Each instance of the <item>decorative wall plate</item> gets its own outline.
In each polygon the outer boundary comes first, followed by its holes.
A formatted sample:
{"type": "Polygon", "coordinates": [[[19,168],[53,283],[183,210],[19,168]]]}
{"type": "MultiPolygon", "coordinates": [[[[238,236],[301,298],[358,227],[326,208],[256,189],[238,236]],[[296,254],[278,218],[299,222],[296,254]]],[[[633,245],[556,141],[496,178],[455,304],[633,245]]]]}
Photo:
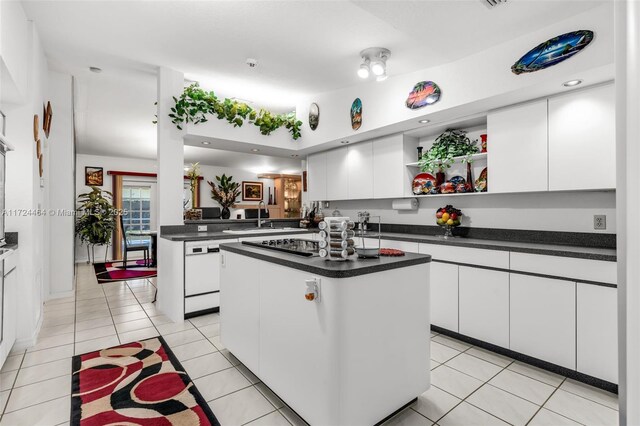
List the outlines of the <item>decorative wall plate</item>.
{"type": "Polygon", "coordinates": [[[49,138],[50,131],[51,127],[52,115],[52,109],[50,101],[47,102],[47,103],[45,116],[43,125],[43,129],[47,138],[49,138]]]}
{"type": "Polygon", "coordinates": [[[38,159],[39,163],[39,176],[42,177],[43,175],[43,155],[42,152],[38,159]]]}
{"type": "Polygon", "coordinates": [[[517,75],[541,70],[557,64],[571,57],[589,45],[593,39],[594,35],[593,31],[587,30],[580,30],[563,34],[552,38],[540,44],[522,56],[511,68],[512,72],[517,75]]]}
{"type": "Polygon", "coordinates": [[[420,173],[414,177],[412,185],[412,191],[414,195],[421,195],[428,194],[435,185],[437,179],[432,175],[428,173],[420,173]]]}
{"type": "Polygon", "coordinates": [[[353,130],[357,130],[361,127],[362,121],[362,102],[360,98],[356,98],[353,102],[351,108],[350,114],[352,127],[353,130]]]}
{"type": "Polygon", "coordinates": [[[414,86],[405,103],[407,108],[413,109],[417,109],[436,103],[440,98],[441,94],[441,90],[437,84],[431,81],[421,81],[414,86]]]}
{"type": "Polygon", "coordinates": [[[39,138],[36,142],[36,158],[39,159],[42,154],[41,147],[41,141],[39,138]]]}
{"type": "Polygon", "coordinates": [[[34,141],[38,141],[39,139],[39,116],[36,114],[35,113],[33,120],[33,131],[34,141]]]}
{"type": "Polygon", "coordinates": [[[315,131],[318,126],[319,122],[319,107],[316,103],[312,103],[310,106],[309,111],[309,125],[311,129],[311,130],[315,131]]]}
{"type": "Polygon", "coordinates": [[[488,182],[487,175],[488,175],[487,168],[484,168],[475,182],[474,188],[476,192],[486,192],[487,190],[487,186],[488,182]]]}

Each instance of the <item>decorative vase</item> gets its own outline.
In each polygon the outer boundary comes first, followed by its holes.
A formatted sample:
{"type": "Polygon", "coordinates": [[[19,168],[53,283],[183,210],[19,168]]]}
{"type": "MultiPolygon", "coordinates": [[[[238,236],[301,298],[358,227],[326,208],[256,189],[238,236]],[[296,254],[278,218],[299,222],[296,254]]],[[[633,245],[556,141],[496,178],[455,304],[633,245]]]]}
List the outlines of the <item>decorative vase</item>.
{"type": "Polygon", "coordinates": [[[445,182],[445,174],[443,170],[441,168],[436,174],[436,182],[435,187],[439,187],[438,188],[445,182]]]}
{"type": "Polygon", "coordinates": [[[229,219],[231,214],[230,209],[227,207],[223,207],[221,213],[221,218],[224,219],[229,219]]]}
{"type": "Polygon", "coordinates": [[[465,190],[468,192],[473,192],[473,183],[474,181],[472,175],[472,170],[471,163],[467,162],[467,174],[465,186],[465,190]]]}
{"type": "Polygon", "coordinates": [[[482,153],[486,153],[487,151],[487,134],[482,134],[481,136],[480,134],[481,140],[481,151],[482,153]]]}

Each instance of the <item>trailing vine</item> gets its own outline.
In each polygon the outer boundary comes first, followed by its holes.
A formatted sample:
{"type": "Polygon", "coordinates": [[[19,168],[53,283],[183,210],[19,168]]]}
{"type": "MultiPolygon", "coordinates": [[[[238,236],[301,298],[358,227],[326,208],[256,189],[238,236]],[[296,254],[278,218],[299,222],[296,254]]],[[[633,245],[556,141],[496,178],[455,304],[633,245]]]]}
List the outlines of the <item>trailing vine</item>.
{"type": "Polygon", "coordinates": [[[422,157],[419,161],[419,166],[422,171],[431,173],[441,171],[452,166],[455,157],[464,156],[463,162],[471,162],[470,156],[478,152],[477,140],[472,141],[466,136],[467,132],[463,130],[448,129],[443,133],[437,137],[433,145],[422,157]]]}
{"type": "Polygon", "coordinates": [[[173,97],[176,106],[170,108],[172,112],[169,116],[178,129],[182,129],[182,124],[187,123],[200,124],[208,121],[208,115],[214,115],[219,119],[224,119],[235,127],[240,127],[247,122],[259,127],[261,134],[267,135],[283,126],[290,132],[294,140],[300,139],[302,122],[296,118],[295,113],[281,114],[274,114],[267,110],[261,109],[257,111],[245,103],[226,98],[221,102],[213,91],[208,92],[199,87],[199,83],[194,83],[184,89],[179,98],[173,97]]]}

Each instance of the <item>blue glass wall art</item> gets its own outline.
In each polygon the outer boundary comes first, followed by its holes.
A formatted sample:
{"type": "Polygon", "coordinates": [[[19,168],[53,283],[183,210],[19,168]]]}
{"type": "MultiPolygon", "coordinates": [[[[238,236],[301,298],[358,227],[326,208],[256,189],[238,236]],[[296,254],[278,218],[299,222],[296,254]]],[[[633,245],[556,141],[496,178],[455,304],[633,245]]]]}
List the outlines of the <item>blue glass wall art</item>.
{"type": "Polygon", "coordinates": [[[538,71],[555,65],[573,56],[590,44],[593,39],[594,35],[593,31],[587,30],[580,30],[563,34],[552,38],[542,43],[531,50],[521,57],[511,68],[512,72],[518,75],[524,73],[528,73],[538,71]]]}

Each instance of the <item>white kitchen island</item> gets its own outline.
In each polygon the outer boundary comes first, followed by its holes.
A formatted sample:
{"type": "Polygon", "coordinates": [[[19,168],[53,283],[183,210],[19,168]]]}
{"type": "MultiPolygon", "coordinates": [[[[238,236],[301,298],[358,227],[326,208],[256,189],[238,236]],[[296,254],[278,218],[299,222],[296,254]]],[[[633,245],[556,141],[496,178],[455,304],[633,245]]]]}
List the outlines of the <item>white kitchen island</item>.
{"type": "Polygon", "coordinates": [[[221,245],[221,340],[228,349],[295,411],[311,425],[334,426],[374,425],[414,400],[430,387],[429,322],[429,256],[410,253],[403,257],[329,262],[317,257],[309,258],[236,243],[221,245]],[[310,301],[304,296],[312,279],[317,283],[318,297],[310,301]]]}

